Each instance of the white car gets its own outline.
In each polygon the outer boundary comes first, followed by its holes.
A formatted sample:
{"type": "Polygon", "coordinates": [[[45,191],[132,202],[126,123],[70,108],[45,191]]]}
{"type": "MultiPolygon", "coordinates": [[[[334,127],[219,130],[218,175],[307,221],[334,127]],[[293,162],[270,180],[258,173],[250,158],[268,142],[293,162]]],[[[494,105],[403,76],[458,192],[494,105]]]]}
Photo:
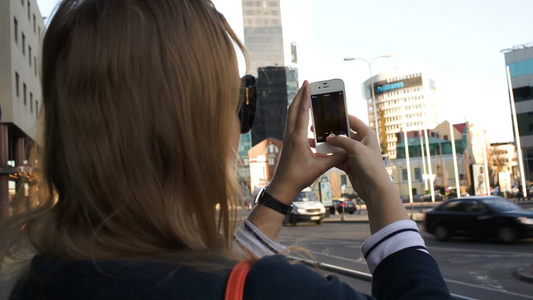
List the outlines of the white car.
{"type": "Polygon", "coordinates": [[[318,200],[313,192],[308,187],[301,192],[298,195],[294,200],[292,205],[293,205],[292,211],[285,217],[285,223],[290,223],[295,226],[298,222],[314,222],[321,225],[326,213],[326,209],[322,203],[318,200]]]}

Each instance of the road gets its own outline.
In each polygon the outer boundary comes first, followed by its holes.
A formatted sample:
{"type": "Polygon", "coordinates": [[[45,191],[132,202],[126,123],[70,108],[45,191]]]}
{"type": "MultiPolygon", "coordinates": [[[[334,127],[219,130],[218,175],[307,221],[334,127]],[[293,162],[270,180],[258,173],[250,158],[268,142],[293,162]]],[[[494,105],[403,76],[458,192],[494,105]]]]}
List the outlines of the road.
{"type": "MultiPolygon", "coordinates": [[[[502,244],[496,241],[488,241],[469,239],[456,239],[446,242],[439,242],[431,235],[425,233],[422,227],[422,223],[419,223],[422,235],[430,252],[438,263],[451,293],[476,299],[533,299],[533,284],[518,280],[513,276],[517,268],[533,264],[533,238],[510,245],[502,244]]],[[[321,225],[309,224],[300,224],[296,227],[284,227],[282,231],[281,240],[285,245],[299,246],[306,249],[317,261],[369,273],[368,269],[359,249],[362,244],[370,235],[368,224],[364,223],[325,223],[321,225]]],[[[360,291],[370,294],[370,283],[348,278],[341,277],[349,284],[360,291]]]]}

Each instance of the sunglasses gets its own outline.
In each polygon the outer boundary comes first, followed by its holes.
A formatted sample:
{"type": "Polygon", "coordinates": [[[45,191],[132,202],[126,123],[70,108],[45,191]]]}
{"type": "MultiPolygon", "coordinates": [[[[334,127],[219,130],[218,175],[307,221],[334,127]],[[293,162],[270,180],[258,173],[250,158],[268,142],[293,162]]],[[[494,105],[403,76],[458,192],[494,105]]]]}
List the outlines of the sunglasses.
{"type": "Polygon", "coordinates": [[[257,95],[256,78],[251,75],[246,75],[241,78],[241,84],[239,100],[240,102],[240,107],[238,113],[241,125],[241,134],[249,132],[253,125],[256,113],[257,105],[257,95]]]}

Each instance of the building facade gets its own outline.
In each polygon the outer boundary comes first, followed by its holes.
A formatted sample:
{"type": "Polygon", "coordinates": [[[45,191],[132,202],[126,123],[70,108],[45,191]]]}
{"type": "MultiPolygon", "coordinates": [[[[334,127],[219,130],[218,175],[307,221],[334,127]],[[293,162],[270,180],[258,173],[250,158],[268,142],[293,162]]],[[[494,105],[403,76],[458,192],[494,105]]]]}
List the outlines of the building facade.
{"type": "Polygon", "coordinates": [[[280,0],[243,0],[242,4],[244,29],[244,41],[250,57],[250,73],[257,77],[259,68],[267,66],[285,66],[282,20],[280,0]]]}
{"type": "Polygon", "coordinates": [[[18,189],[23,194],[27,189],[29,170],[26,165],[28,160],[26,149],[33,143],[36,133],[36,122],[42,102],[41,97],[40,74],[40,59],[39,52],[41,48],[42,35],[45,27],[44,22],[35,0],[9,0],[0,2],[0,127],[0,218],[9,214],[11,208],[9,203],[18,189]]]}
{"type": "Polygon", "coordinates": [[[372,129],[379,133],[383,153],[391,159],[396,159],[396,153],[397,133],[403,130],[410,131],[419,130],[436,126],[438,117],[437,96],[435,82],[426,72],[418,71],[411,72],[407,71],[398,71],[396,72],[378,74],[367,80],[363,83],[363,97],[367,99],[369,124],[372,129]],[[374,90],[375,106],[372,97],[372,85],[374,90]]]}
{"type": "Polygon", "coordinates": [[[258,105],[253,127],[251,133],[252,147],[265,139],[272,138],[283,140],[283,134],[285,127],[288,107],[294,98],[298,90],[298,85],[297,70],[287,67],[265,67],[260,69],[257,86],[258,98],[258,105]]]}
{"type": "Polygon", "coordinates": [[[533,181],[533,44],[528,45],[522,45],[507,49],[502,50],[505,60],[505,64],[509,67],[513,94],[514,98],[518,128],[522,150],[526,181],[533,181]]]}
{"type": "Polygon", "coordinates": [[[468,187],[469,183],[467,173],[469,172],[468,167],[465,163],[464,155],[468,141],[466,132],[462,131],[466,128],[465,124],[455,124],[451,127],[449,122],[445,121],[434,128],[428,129],[428,137],[426,146],[426,139],[423,130],[419,130],[407,132],[407,144],[402,133],[397,134],[397,139],[396,148],[397,158],[390,161],[391,179],[401,195],[404,199],[408,199],[409,195],[409,173],[410,171],[412,195],[418,195],[426,193],[429,189],[429,180],[433,181],[435,190],[440,190],[442,194],[456,189],[456,176],[453,155],[452,136],[455,142],[455,148],[457,163],[457,174],[461,191],[464,192],[468,187]],[[409,165],[410,169],[407,169],[406,148],[406,144],[409,152],[409,165]],[[430,165],[428,165],[428,156],[427,145],[429,147],[429,157],[430,165]],[[451,132],[453,129],[453,136],[451,132]]]}
{"type": "Polygon", "coordinates": [[[250,189],[252,194],[256,194],[259,189],[267,185],[270,181],[274,173],[282,147],[282,141],[272,138],[268,138],[255,145],[248,151],[250,176],[250,189]]]}
{"type": "Polygon", "coordinates": [[[488,154],[489,168],[490,182],[491,186],[497,186],[499,183],[501,186],[500,180],[503,175],[500,174],[501,172],[508,173],[510,178],[510,184],[518,183],[519,179],[518,164],[516,148],[513,142],[507,143],[494,143],[490,144],[490,149],[488,154]]]}

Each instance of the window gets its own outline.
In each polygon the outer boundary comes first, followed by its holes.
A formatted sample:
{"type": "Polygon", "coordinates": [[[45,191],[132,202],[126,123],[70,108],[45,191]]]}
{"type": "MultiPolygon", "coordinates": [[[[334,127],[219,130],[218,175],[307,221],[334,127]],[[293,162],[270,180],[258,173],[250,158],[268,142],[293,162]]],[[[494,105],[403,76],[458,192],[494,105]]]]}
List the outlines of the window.
{"type": "Polygon", "coordinates": [[[23,83],[23,102],[25,106],[27,103],[27,87],[25,83],[23,83]]]}
{"type": "Polygon", "coordinates": [[[36,17],[34,13],[33,15],[33,28],[34,34],[36,31],[36,17]]]}
{"type": "Polygon", "coordinates": [[[401,170],[402,174],[402,181],[406,181],[408,180],[408,176],[407,169],[404,168],[401,170]]]}
{"type": "Polygon", "coordinates": [[[30,112],[33,112],[33,95],[30,91],[30,112]]]}
{"type": "Polygon", "coordinates": [[[421,170],[420,168],[415,168],[414,170],[415,180],[422,181],[421,170]]]}
{"type": "Polygon", "coordinates": [[[36,116],[37,119],[39,111],[38,108],[39,102],[36,100],[35,101],[36,116]]]}
{"type": "Polygon", "coordinates": [[[23,32],[22,34],[22,52],[24,56],[25,54],[25,46],[26,48],[25,36],[23,32]]]}
{"type": "Polygon", "coordinates": [[[16,18],[14,16],[14,36],[15,42],[18,42],[18,22],[16,18]]]}
{"type": "Polygon", "coordinates": [[[15,88],[16,92],[16,96],[19,97],[19,79],[20,81],[19,75],[16,71],[15,74],[15,83],[16,87],[15,88]]]}
{"type": "Polygon", "coordinates": [[[347,184],[347,175],[343,175],[345,174],[341,175],[341,187],[342,185],[346,186],[347,184]]]}
{"type": "Polygon", "coordinates": [[[37,65],[36,58],[34,55],[34,73],[36,77],[37,75],[37,65]]]}
{"type": "Polygon", "coordinates": [[[29,53],[28,57],[29,61],[29,65],[31,66],[32,60],[32,50],[31,46],[28,46],[28,53],[29,53]]]}
{"type": "Polygon", "coordinates": [[[31,12],[30,5],[30,1],[28,0],[27,3],[27,8],[28,16],[28,20],[30,20],[30,10],[31,12]]]}

